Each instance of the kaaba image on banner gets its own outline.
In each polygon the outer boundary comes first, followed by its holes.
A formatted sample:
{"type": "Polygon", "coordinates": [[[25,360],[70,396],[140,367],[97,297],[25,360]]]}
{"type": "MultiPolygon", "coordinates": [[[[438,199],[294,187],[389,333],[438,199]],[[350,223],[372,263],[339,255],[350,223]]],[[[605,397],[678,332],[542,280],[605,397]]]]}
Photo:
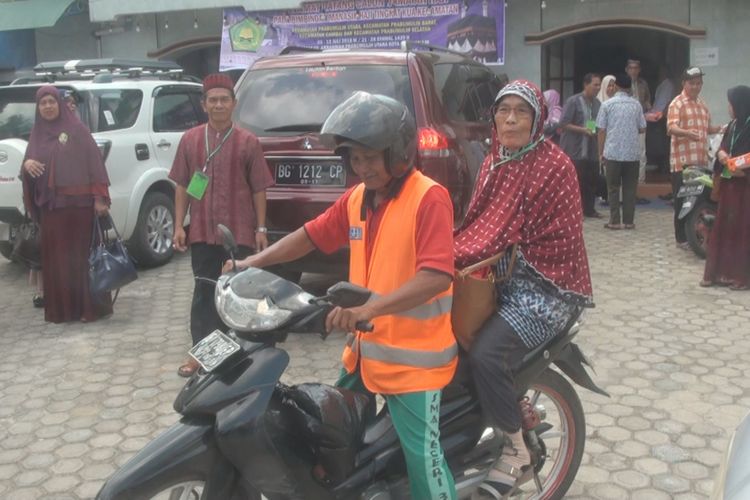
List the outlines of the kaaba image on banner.
{"type": "Polygon", "coordinates": [[[471,14],[464,17],[450,24],[447,29],[447,37],[448,49],[467,54],[475,60],[484,63],[496,63],[498,59],[497,44],[496,46],[497,34],[496,23],[494,18],[471,14]]]}

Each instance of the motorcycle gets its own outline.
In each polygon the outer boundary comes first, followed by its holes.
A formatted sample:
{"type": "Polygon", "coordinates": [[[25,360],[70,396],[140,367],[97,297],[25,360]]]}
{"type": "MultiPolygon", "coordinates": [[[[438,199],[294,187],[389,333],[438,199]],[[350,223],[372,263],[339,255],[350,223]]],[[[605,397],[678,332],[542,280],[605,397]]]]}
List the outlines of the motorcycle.
{"type": "Polygon", "coordinates": [[[683,170],[683,184],[678,191],[677,198],[685,198],[677,220],[682,221],[689,246],[698,257],[705,258],[711,229],[717,214],[718,204],[710,199],[713,186],[712,172],[708,169],[697,167],[688,167],[683,170]]]}
{"type": "MultiPolygon", "coordinates": [[[[262,269],[250,268],[237,273],[236,269],[216,281],[215,302],[220,315],[230,330],[225,334],[217,330],[189,351],[201,366],[178,394],[173,407],[183,418],[148,444],[108,479],[96,497],[100,500],[167,499],[299,499],[404,500],[410,498],[407,471],[387,405],[377,411],[372,401],[363,394],[319,383],[304,383],[289,387],[279,381],[289,362],[288,353],[279,347],[290,332],[326,335],[325,318],[333,306],[352,307],[367,302],[372,292],[344,281],[331,286],[323,297],[312,296],[297,285],[262,269]]],[[[572,483],[581,461],[585,442],[585,418],[582,405],[570,381],[549,367],[553,363],[574,382],[599,394],[608,395],[595,384],[584,367],[590,364],[573,340],[579,330],[574,317],[558,336],[526,355],[516,381],[524,424],[524,435],[532,457],[533,479],[513,493],[530,498],[561,499],[572,483]]],[[[454,477],[459,499],[470,498],[502,451],[504,438],[486,427],[470,380],[460,370],[453,382],[443,390],[440,411],[440,443],[454,477]]],[[[232,260],[236,249],[233,237],[227,228],[219,227],[232,260]]],[[[357,324],[359,331],[372,331],[372,324],[357,324]]]]}

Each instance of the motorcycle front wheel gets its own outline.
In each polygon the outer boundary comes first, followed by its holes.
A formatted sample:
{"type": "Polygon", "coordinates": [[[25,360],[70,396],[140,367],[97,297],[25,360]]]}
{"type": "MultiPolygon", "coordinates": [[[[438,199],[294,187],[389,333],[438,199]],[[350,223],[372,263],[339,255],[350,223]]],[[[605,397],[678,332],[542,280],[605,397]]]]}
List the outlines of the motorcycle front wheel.
{"type": "MultiPolygon", "coordinates": [[[[184,481],[172,484],[164,487],[159,491],[148,497],[148,500],[201,500],[206,483],[202,480],[197,480],[184,481]]],[[[260,500],[266,498],[254,491],[248,491],[240,485],[237,490],[233,494],[230,500],[260,500]]]]}
{"type": "Polygon", "coordinates": [[[188,481],[166,486],[165,488],[149,498],[149,500],[200,500],[205,484],[203,481],[188,481]]]}
{"type": "Polygon", "coordinates": [[[562,499],[574,480],[582,459],[585,442],[585,417],[579,397],[570,382],[557,372],[547,369],[533,382],[526,395],[532,405],[542,417],[542,424],[532,431],[537,437],[542,454],[536,464],[533,479],[521,486],[518,496],[525,499],[554,500],[562,499]]]}

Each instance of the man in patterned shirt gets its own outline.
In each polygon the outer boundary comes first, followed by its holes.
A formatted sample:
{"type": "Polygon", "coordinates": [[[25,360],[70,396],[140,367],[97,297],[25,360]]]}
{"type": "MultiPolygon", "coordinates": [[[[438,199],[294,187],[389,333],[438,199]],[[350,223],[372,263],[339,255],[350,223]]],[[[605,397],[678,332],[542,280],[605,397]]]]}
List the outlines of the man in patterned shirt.
{"type": "Polygon", "coordinates": [[[711,125],[711,119],[709,111],[705,103],[699,96],[703,83],[703,71],[698,67],[690,67],[682,74],[682,92],[673,100],[668,109],[667,124],[667,132],[671,139],[670,165],[674,212],[674,228],[677,248],[688,249],[687,239],[684,226],[679,223],[678,216],[682,207],[683,199],[677,198],[677,193],[682,185],[682,169],[689,166],[706,167],[708,162],[707,147],[707,135],[720,132],[720,127],[711,125]]]}

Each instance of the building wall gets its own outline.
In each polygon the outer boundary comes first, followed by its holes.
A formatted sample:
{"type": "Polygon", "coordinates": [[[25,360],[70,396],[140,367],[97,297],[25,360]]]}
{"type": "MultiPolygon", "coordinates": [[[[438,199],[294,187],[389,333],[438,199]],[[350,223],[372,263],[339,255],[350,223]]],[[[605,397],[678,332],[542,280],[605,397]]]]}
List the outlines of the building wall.
{"type": "Polygon", "coordinates": [[[688,25],[692,27],[706,29],[706,39],[690,39],[690,61],[694,64],[696,60],[696,49],[718,48],[719,65],[704,67],[706,73],[703,96],[710,108],[716,122],[724,122],[728,120],[726,93],[728,87],[743,83],[750,84],[750,65],[736,63],[745,60],[747,44],[743,43],[750,28],[750,2],[744,0],[545,0],[546,8],[540,9],[541,0],[507,0],[506,15],[506,64],[499,70],[506,72],[510,78],[524,78],[540,83],[542,45],[529,45],[523,40],[526,35],[556,28],[600,19],[617,18],[644,18],[688,25]]]}

